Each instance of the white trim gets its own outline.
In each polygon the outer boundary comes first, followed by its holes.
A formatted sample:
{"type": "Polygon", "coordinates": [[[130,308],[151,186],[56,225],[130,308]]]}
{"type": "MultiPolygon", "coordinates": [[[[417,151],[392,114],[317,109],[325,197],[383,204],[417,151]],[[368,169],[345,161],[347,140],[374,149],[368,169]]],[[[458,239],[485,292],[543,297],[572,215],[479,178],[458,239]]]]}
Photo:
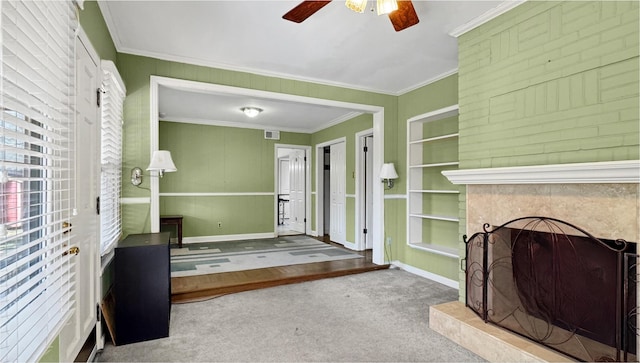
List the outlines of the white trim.
{"type": "Polygon", "coordinates": [[[449,35],[457,38],[464,34],[497,17],[509,11],[526,2],[528,0],[511,0],[507,1],[504,1],[494,8],[487,11],[479,16],[464,24],[452,30],[449,35]]]}
{"type": "Polygon", "coordinates": [[[308,130],[303,132],[314,133],[315,133],[325,129],[339,124],[346,121],[350,120],[363,114],[363,112],[359,112],[353,111],[341,116],[336,118],[325,124],[314,129],[308,130]]]}
{"type": "Polygon", "coordinates": [[[151,198],[149,197],[126,197],[120,199],[120,204],[150,204],[151,202],[151,198]]]}
{"type": "Polygon", "coordinates": [[[276,234],[272,232],[268,232],[264,233],[239,234],[223,235],[206,236],[188,237],[183,237],[183,244],[188,244],[210,242],[235,241],[240,240],[260,239],[269,238],[275,238],[276,234]]]}
{"type": "Polygon", "coordinates": [[[348,198],[356,198],[356,194],[345,194],[345,197],[348,198]]]}
{"type": "MultiPolygon", "coordinates": [[[[194,91],[227,94],[243,95],[253,97],[259,97],[292,102],[296,102],[345,108],[360,112],[372,114],[373,118],[374,146],[373,165],[374,170],[380,170],[383,164],[384,148],[384,107],[372,105],[337,101],[326,99],[302,96],[236,87],[157,76],[150,76],[150,152],[158,149],[158,132],[159,128],[158,111],[158,93],[160,85],[194,91]]],[[[384,192],[381,183],[374,183],[373,188],[373,241],[372,262],[376,264],[384,264],[384,192]]],[[[151,232],[159,232],[159,178],[149,178],[151,195],[150,214],[151,232]]]]}
{"type": "Polygon", "coordinates": [[[317,231],[313,230],[312,230],[310,234],[310,236],[317,237],[318,237],[317,231]]]}
{"type": "Polygon", "coordinates": [[[407,199],[407,195],[405,194],[385,194],[384,197],[384,199],[407,199]]]}
{"type": "Polygon", "coordinates": [[[185,193],[177,192],[171,193],[159,193],[160,197],[214,197],[239,196],[273,196],[276,194],[273,192],[183,192],[185,193]]]}
{"type": "Polygon", "coordinates": [[[394,260],[391,265],[395,266],[405,271],[428,279],[442,284],[455,289],[459,290],[459,282],[455,280],[452,280],[442,276],[408,265],[396,260],[394,260]]]}
{"type": "Polygon", "coordinates": [[[317,194],[316,191],[312,191],[311,193],[312,195],[316,195],[317,194]]]}
{"type": "Polygon", "coordinates": [[[597,162],[510,167],[451,170],[441,172],[454,184],[562,184],[611,183],[640,183],[640,160],[627,160],[623,161],[597,162]]]}
{"type": "Polygon", "coordinates": [[[397,92],[397,96],[400,96],[410,92],[431,84],[458,73],[458,67],[442,73],[436,76],[431,78],[412,86],[408,87],[397,92]]]}

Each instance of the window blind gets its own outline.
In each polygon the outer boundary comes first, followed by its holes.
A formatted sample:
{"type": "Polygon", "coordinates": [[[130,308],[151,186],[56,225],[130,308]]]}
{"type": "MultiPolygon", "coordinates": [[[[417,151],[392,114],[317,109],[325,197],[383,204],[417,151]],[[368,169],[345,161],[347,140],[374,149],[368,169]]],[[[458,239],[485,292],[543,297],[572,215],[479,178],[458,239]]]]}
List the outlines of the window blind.
{"type": "Polygon", "coordinates": [[[0,4],[0,247],[0,362],[36,361],[54,339],[69,316],[73,288],[69,280],[71,257],[62,255],[70,243],[71,234],[63,228],[63,222],[70,220],[72,207],[73,154],[74,84],[74,29],[77,23],[74,5],[69,1],[34,1],[2,0],[0,4]]]}
{"type": "Polygon", "coordinates": [[[126,93],[124,85],[113,62],[107,61],[102,61],[103,79],[102,85],[103,89],[101,107],[101,186],[100,199],[101,247],[101,256],[109,253],[120,237],[122,232],[120,203],[122,166],[122,138],[123,104],[126,93]]]}

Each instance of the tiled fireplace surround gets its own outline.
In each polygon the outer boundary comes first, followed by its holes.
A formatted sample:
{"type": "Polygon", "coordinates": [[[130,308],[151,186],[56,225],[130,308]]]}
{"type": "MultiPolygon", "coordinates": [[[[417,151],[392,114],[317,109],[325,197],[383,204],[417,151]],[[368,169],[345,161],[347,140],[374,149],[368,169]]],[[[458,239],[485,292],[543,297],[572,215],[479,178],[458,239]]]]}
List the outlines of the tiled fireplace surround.
{"type": "MultiPolygon", "coordinates": [[[[551,165],[504,168],[472,169],[443,172],[454,184],[467,185],[466,204],[467,235],[481,231],[484,222],[496,226],[519,217],[532,216],[554,217],[582,228],[596,237],[608,239],[623,239],[637,244],[640,240],[640,160],[626,161],[551,165]]],[[[459,301],[431,307],[430,312],[430,328],[492,362],[547,362],[572,361],[567,357],[499,328],[486,324],[459,301]]]]}

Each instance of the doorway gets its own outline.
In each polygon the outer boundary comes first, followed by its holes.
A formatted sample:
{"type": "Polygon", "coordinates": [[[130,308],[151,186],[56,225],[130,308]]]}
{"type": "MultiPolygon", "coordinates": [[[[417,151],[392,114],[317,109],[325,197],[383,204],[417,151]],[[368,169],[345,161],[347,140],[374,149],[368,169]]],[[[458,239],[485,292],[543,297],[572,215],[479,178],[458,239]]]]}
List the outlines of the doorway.
{"type": "Polygon", "coordinates": [[[327,236],[330,241],[343,245],[347,244],[346,237],[346,139],[344,137],[316,145],[316,153],[317,157],[316,164],[317,201],[316,210],[316,223],[318,236],[327,236]]]}
{"type": "Polygon", "coordinates": [[[308,215],[310,215],[310,159],[308,155],[312,149],[308,146],[290,145],[277,145],[275,147],[275,211],[276,217],[274,234],[278,236],[304,234],[311,234],[308,221],[308,215]]]}
{"type": "MultiPolygon", "coordinates": [[[[152,111],[150,115],[149,142],[150,153],[159,149],[159,90],[160,86],[185,89],[202,92],[225,94],[245,95],[289,102],[293,102],[348,108],[353,110],[372,114],[374,135],[375,150],[373,158],[374,170],[382,167],[384,155],[384,107],[378,106],[346,102],[266,91],[179,79],[157,76],[150,76],[150,107],[152,111]]],[[[373,244],[372,259],[375,264],[385,264],[383,236],[384,236],[384,193],[381,183],[373,183],[373,244]]],[[[159,183],[158,178],[150,178],[149,182],[151,194],[150,201],[150,216],[151,232],[159,232],[159,217],[160,213],[159,202],[159,183]]],[[[309,161],[307,161],[307,190],[310,191],[310,172],[309,161]]],[[[308,192],[306,208],[308,217],[310,214],[310,192],[308,192]]],[[[306,223],[307,234],[311,234],[310,223],[306,223]]],[[[274,211],[277,210],[277,198],[274,198],[274,211]]],[[[274,212],[274,231],[277,223],[274,212]]],[[[316,227],[321,228],[322,224],[316,221],[316,227]]],[[[315,213],[321,221],[320,213],[315,213]]],[[[309,146],[308,156],[311,150],[309,146]]]]}

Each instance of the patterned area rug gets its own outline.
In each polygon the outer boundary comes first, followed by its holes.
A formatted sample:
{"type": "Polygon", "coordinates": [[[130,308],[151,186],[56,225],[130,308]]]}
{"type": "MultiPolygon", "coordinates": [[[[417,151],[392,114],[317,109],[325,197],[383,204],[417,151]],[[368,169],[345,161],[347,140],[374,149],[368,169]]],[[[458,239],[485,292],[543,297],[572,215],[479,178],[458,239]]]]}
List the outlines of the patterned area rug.
{"type": "Polygon", "coordinates": [[[236,241],[201,243],[184,245],[181,249],[176,247],[171,249],[171,277],[189,276],[254,269],[347,259],[362,258],[359,254],[335,247],[306,236],[283,236],[279,238],[236,241]]]}

